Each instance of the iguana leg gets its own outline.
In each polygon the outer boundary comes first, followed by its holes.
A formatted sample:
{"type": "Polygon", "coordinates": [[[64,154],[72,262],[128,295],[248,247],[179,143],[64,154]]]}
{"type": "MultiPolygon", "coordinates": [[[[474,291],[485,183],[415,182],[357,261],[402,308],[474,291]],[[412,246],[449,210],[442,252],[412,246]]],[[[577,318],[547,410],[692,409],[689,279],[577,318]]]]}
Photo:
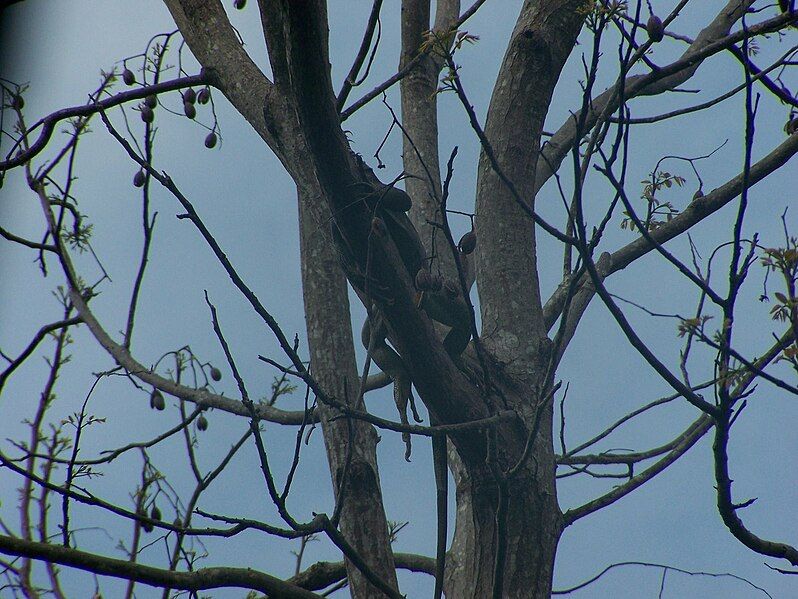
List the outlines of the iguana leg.
{"type": "MultiPolygon", "coordinates": [[[[361,340],[364,346],[370,350],[371,358],[385,374],[391,377],[394,385],[393,396],[402,424],[409,425],[407,414],[408,404],[411,398],[411,384],[410,377],[400,356],[385,342],[386,332],[384,325],[379,318],[376,326],[372,328],[371,319],[367,317],[361,331],[361,340]]],[[[402,432],[402,439],[405,444],[405,459],[409,462],[412,449],[411,436],[408,432],[402,432]]]]}
{"type": "Polygon", "coordinates": [[[460,356],[467,346],[471,337],[471,328],[470,311],[464,300],[460,296],[452,298],[439,291],[426,291],[423,295],[420,305],[428,315],[432,319],[451,328],[444,339],[444,346],[448,354],[453,358],[460,356]]]}

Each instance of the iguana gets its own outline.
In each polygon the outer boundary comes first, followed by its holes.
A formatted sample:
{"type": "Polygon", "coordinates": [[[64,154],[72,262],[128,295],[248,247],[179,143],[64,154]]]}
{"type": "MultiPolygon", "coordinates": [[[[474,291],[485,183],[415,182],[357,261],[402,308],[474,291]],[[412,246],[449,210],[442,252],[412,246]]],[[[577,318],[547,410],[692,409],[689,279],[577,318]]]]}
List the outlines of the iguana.
{"type": "MultiPolygon", "coordinates": [[[[430,263],[418,233],[406,213],[412,205],[412,200],[406,192],[392,185],[382,184],[358,156],[362,179],[357,188],[358,201],[365,202],[374,216],[383,222],[387,233],[393,241],[411,280],[416,281],[420,270],[427,269],[430,263]]],[[[352,257],[343,252],[344,267],[355,289],[366,305],[370,315],[364,323],[361,333],[361,340],[373,360],[394,383],[394,397],[402,423],[408,424],[407,408],[411,398],[411,383],[409,375],[402,359],[386,341],[388,332],[376,309],[371,304],[373,299],[390,301],[376,283],[369,275],[358,268],[352,257]]],[[[439,279],[431,288],[417,289],[416,305],[427,313],[431,319],[450,328],[443,341],[447,354],[456,359],[466,348],[471,337],[471,318],[470,309],[463,297],[460,284],[439,279]]],[[[405,434],[406,460],[410,454],[409,435],[405,434]]],[[[341,238],[333,224],[333,234],[341,238]]],[[[463,263],[469,257],[462,255],[463,263]]]]}

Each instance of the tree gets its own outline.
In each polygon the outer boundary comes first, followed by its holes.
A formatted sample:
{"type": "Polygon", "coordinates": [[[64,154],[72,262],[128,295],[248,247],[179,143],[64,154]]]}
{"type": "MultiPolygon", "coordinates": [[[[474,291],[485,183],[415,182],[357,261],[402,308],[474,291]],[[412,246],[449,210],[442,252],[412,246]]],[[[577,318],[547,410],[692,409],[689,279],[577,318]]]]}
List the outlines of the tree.
{"type": "MultiPolygon", "coordinates": [[[[32,559],[46,561],[47,587],[61,594],[58,564],[127,579],[172,589],[248,588],[276,596],[306,596],[346,579],[354,597],[399,597],[396,567],[428,572],[449,597],[550,597],[557,544],[565,528],[626,496],[676,463],[702,438],[710,435],[718,514],[734,539],[784,569],[798,565],[796,548],[761,534],[744,519],[750,502],[733,493],[729,437],[763,386],[795,395],[798,247],[786,213],[781,238],[760,239],[748,223],[760,189],[787,179],[783,168],[798,149],[795,120],[778,105],[798,106],[787,82],[796,49],[783,47],[796,14],[733,0],[702,24],[694,38],[683,34],[687,1],[656,17],[651,5],[570,0],[524,3],[512,31],[484,118],[472,105],[472,91],[459,63],[477,39],[467,31],[470,17],[491,5],[438,1],[433,22],[429,2],[407,0],[402,4],[400,70],[352,103],[348,99],[375,57],[382,2],[375,0],[356,60],[337,94],[330,69],[327,9],[320,0],[263,1],[245,8],[249,19],[260,18],[269,61],[268,76],[239,38],[222,3],[206,0],[164,0],[179,31],[154,37],[143,54],[123,62],[121,75],[108,74],[86,105],[55,112],[28,126],[22,85],[4,79],[4,176],[23,179],[41,206],[43,235],[2,228],[5,240],[35,253],[42,272],[62,275],[62,317],[44,325],[22,349],[3,349],[6,361],[0,384],[9,383],[49,335],[55,340],[47,380],[30,422],[30,438],[0,457],[21,488],[19,533],[0,536],[1,551],[20,559],[4,564],[9,585],[32,597],[37,591],[32,559]],[[253,272],[246,277],[179,180],[156,162],[155,127],[181,90],[176,113],[213,120],[204,145],[216,145],[220,127],[205,109],[226,99],[272,151],[297,186],[306,343],[294,342],[254,291],[253,272]],[[224,373],[190,346],[150,353],[133,343],[143,305],[156,221],[151,202],[156,189],[168,191],[254,314],[272,331],[283,355],[260,357],[279,372],[270,397],[257,402],[224,319],[225,310],[205,295],[212,328],[235,384],[225,395],[214,390],[224,373]],[[664,444],[651,441],[638,451],[594,449],[615,427],[568,448],[563,431],[566,423],[560,367],[589,307],[598,303],[628,342],[629,360],[641,358],[671,390],[668,399],[690,405],[694,420],[664,444]],[[143,249],[117,334],[103,295],[113,279],[104,271],[91,282],[79,253],[93,254],[95,232],[84,213],[72,165],[91,118],[129,156],[141,194],[143,249]],[[174,400],[181,420],[149,439],[88,461],[78,456],[82,436],[100,421],[84,403],[74,416],[48,421],[69,342],[86,329],[114,364],[95,378],[123,377],[157,413],[174,400]],[[383,498],[392,481],[380,481],[375,427],[400,434],[411,457],[413,436],[432,438],[436,469],[437,557],[395,554],[383,498]],[[345,564],[316,564],[285,581],[257,568],[196,569],[200,539],[244,531],[290,539],[324,536],[340,550],[345,564]],[[668,319],[671,344],[661,345],[627,308],[611,279],[654,255],[697,300],[668,319]],[[197,501],[245,446],[255,453],[276,520],[207,512],[197,501]],[[637,153],[638,130],[695,113],[716,115],[726,97],[744,98],[732,127],[685,157],[637,153]],[[401,120],[386,98],[387,127],[401,130],[403,166],[395,177],[381,179],[382,152],[372,161],[355,153],[346,130],[348,118],[396,84],[401,89],[401,120]],[[306,520],[296,514],[288,495],[305,440],[317,422],[323,434],[335,501],[306,520]],[[471,209],[450,209],[450,191],[462,169],[456,148],[441,147],[438,102],[459,106],[479,155],[471,209]],[[133,523],[124,561],[81,549],[69,513],[79,503],[133,523]],[[214,469],[202,471],[195,453],[211,411],[234,415],[250,424],[214,469]],[[128,505],[104,499],[86,483],[118,455],[140,451],[142,469],[128,505]],[[742,76],[709,100],[678,109],[675,92],[688,82],[702,89],[701,70],[728,52],[742,66],[742,76]],[[171,487],[149,452],[180,435],[196,485],[188,496],[171,487]],[[618,484],[564,511],[557,502],[558,475],[610,476],[618,484]],[[356,358],[347,279],[368,313],[361,368],[356,358]],[[580,95],[554,101],[566,61],[584,56],[580,95]],[[167,563],[158,568],[137,564],[146,535],[157,528],[168,548],[167,563]],[[376,416],[366,394],[391,384],[399,415],[391,420],[376,416]],[[760,149],[759,123],[771,111],[787,122],[787,136],[760,149]],[[729,163],[738,158],[721,144],[732,137],[741,156],[725,180],[701,166],[717,150],[729,163]],[[298,430],[287,456],[268,443],[268,422],[298,430]],[[734,215],[720,240],[699,227],[729,205],[734,215]],[[765,310],[750,307],[753,272],[769,274],[762,297],[772,302],[765,310]],[[447,466],[455,481],[456,520],[447,552],[447,466]],[[667,114],[633,116],[647,96],[667,98],[667,114]],[[409,424],[411,383],[429,422],[409,424]],[[665,37],[686,47],[677,57],[660,59],[658,45],[665,37]],[[274,404],[296,391],[304,391],[304,409],[288,410],[274,404]],[[753,347],[737,342],[746,326],[760,327],[753,347]],[[457,216],[472,230],[458,243],[451,229],[457,216]],[[70,135],[59,145],[51,133],[69,118],[70,135]],[[647,169],[640,200],[632,199],[640,169],[647,169]],[[191,72],[181,39],[202,67],[191,72]],[[667,357],[677,336],[685,341],[676,358],[667,357]],[[288,459],[282,478],[275,459],[288,459]],[[165,506],[179,518],[168,524],[165,506]],[[454,343],[469,336],[467,350],[454,343]],[[465,321],[453,313],[465,305],[465,321]]],[[[638,398],[623,423],[666,403],[638,398]]],[[[644,281],[624,288],[623,295],[646,292],[644,281]]]]}

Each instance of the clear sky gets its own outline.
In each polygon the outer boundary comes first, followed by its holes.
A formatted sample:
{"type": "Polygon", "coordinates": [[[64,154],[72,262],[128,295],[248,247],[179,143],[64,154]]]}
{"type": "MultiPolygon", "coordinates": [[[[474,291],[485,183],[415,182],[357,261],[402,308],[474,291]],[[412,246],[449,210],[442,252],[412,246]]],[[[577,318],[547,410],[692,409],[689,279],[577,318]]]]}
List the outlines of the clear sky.
{"type": "MultiPolygon", "coordinates": [[[[218,93],[213,95],[223,143],[212,151],[202,147],[207,130],[183,117],[177,91],[161,99],[178,114],[157,108],[156,168],[167,171],[194,204],[238,270],[289,335],[304,339],[295,191],[289,177],[262,141],[218,93]]],[[[716,512],[709,435],[671,469],[620,502],[580,521],[564,533],[557,556],[555,589],[576,584],[615,562],[636,560],[744,577],[777,597],[798,597],[798,579],[776,574],[762,564],[785,565],[753,554],[730,536],[716,512]]],[[[212,330],[202,291],[207,290],[253,396],[267,396],[274,372],[256,358],[260,354],[282,359],[273,337],[237,293],[192,225],[175,217],[182,209],[170,194],[154,186],[153,202],[158,214],[152,258],[144,286],[133,351],[143,364],[152,364],[164,353],[188,344],[197,355],[221,367],[225,377],[214,388],[234,398],[238,393],[212,330]]],[[[25,96],[28,123],[56,109],[81,104],[100,81],[100,70],[120,69],[121,59],[141,53],[152,35],[176,28],[162,2],[26,1],[7,9],[1,77],[31,86],[25,96]]],[[[119,340],[142,240],[139,191],[130,184],[136,167],[97,119],[78,151],[76,197],[95,228],[92,244],[111,280],[91,304],[108,331],[119,340]]],[[[763,382],[734,428],[730,451],[736,501],[759,497],[741,516],[758,535],[798,543],[796,467],[796,399],[763,382]]],[[[597,433],[623,414],[671,391],[629,346],[602,305],[596,299],[556,376],[568,384],[566,438],[570,447],[597,433]]],[[[698,166],[707,191],[725,182],[741,168],[742,95],[707,112],[633,131],[628,194],[636,199],[641,182],[663,155],[700,156],[730,142],[698,166]]],[[[415,442],[412,464],[405,463],[399,436],[383,431],[378,453],[388,519],[411,522],[400,534],[395,549],[434,556],[434,492],[429,449],[421,438],[415,442]]],[[[30,251],[0,241],[0,349],[14,356],[42,324],[60,318],[60,307],[49,292],[65,282],[54,263],[43,280],[30,251]]],[[[149,409],[147,390],[137,390],[121,377],[108,377],[90,394],[90,411],[108,421],[87,430],[80,454],[87,457],[174,426],[179,416],[172,400],[164,413],[149,409]]],[[[482,120],[519,2],[490,0],[464,28],[481,39],[457,55],[464,85],[482,120]]],[[[610,291],[663,314],[691,314],[698,298],[692,287],[653,255],[611,278],[610,291]]],[[[254,447],[247,443],[199,505],[207,511],[277,521],[258,469],[254,447]]],[[[440,100],[442,155],[459,145],[451,208],[473,210],[478,145],[455,98],[445,95],[440,100]]],[[[763,246],[782,244],[780,216],[787,206],[793,234],[798,233],[793,163],[753,191],[744,234],[760,233],[763,246]]],[[[254,533],[231,541],[205,540],[210,556],[201,565],[247,565],[281,576],[291,576],[298,543],[278,542],[254,533]]],[[[73,360],[62,374],[51,416],[55,422],[80,409],[97,373],[114,365],[82,327],[74,333],[73,360]]],[[[731,56],[718,56],[677,94],[632,102],[633,116],[644,116],[704,101],[742,82],[742,69],[731,56]]],[[[47,370],[39,354],[14,376],[0,398],[0,437],[5,451],[13,452],[6,439],[27,436],[22,419],[30,417],[47,370]]],[[[320,431],[312,433],[289,504],[300,521],[333,508],[320,431]]],[[[695,410],[678,401],[617,432],[601,449],[645,449],[669,440],[696,417],[695,410]]],[[[371,3],[364,0],[330,1],[331,52],[334,83],[339,85],[356,52],[371,3]]],[[[43,230],[41,213],[20,172],[13,172],[0,191],[0,226],[36,239],[43,230]]],[[[769,318],[770,304],[758,303],[764,271],[754,267],[736,339],[749,356],[760,355],[778,328],[769,318]]],[[[660,570],[627,566],[572,597],[656,597],[660,587],[660,570]]],[[[663,597],[766,597],[740,580],[668,573],[663,597]]],[[[79,547],[121,558],[116,541],[130,538],[106,513],[75,506],[79,547]]],[[[210,470],[248,426],[245,420],[217,412],[209,414],[209,430],[199,435],[200,462],[210,470]]],[[[391,123],[387,109],[377,100],[345,123],[354,146],[369,162],[391,123]]],[[[397,70],[399,3],[384,2],[380,51],[367,83],[350,94],[353,99],[397,70]]],[[[126,506],[139,476],[140,455],[131,452],[104,469],[105,477],[90,482],[93,493],[126,506]]],[[[674,319],[653,318],[628,305],[625,312],[666,363],[676,367],[680,346],[674,319]]],[[[584,35],[558,86],[546,128],[553,131],[579,106],[580,54],[591,50],[584,35]]],[[[757,118],[755,161],[782,141],[787,109],[764,94],[757,118]]],[[[181,439],[151,452],[152,461],[184,495],[192,488],[181,439]]],[[[730,206],[693,232],[693,240],[704,259],[729,236],[734,209],[730,206]]],[[[252,57],[267,72],[268,67],[253,1],[243,12],[229,11],[252,57]]],[[[562,479],[559,492],[562,508],[576,506],[611,488],[616,479],[588,480],[562,479]]],[[[295,432],[267,424],[265,438],[280,477],[286,473],[295,432]]],[[[722,2],[693,1],[676,23],[678,32],[693,37],[722,2]]],[[[540,253],[544,298],[556,287],[562,258],[555,242],[542,238],[540,253]]],[[[0,470],[0,518],[14,530],[18,481],[0,470]]],[[[686,187],[667,196],[679,208],[686,206],[698,185],[687,164],[672,160],[661,167],[687,177],[686,187]]],[[[401,172],[401,139],[395,130],[380,155],[386,166],[384,180],[401,172]]],[[[757,62],[763,66],[797,42],[794,32],[785,41],[761,40],[757,62]]],[[[400,573],[401,590],[410,597],[428,596],[431,577],[400,573]]],[[[538,199],[543,213],[561,223],[560,202],[554,185],[546,185],[538,199]]],[[[652,58],[662,65],[685,49],[683,42],[668,40],[655,47],[652,58]]],[[[91,576],[65,573],[63,578],[76,598],[94,587],[91,576]]],[[[304,564],[338,558],[323,539],[308,548],[304,564]]],[[[396,419],[389,392],[367,399],[374,413],[396,419]]],[[[607,43],[599,90],[615,78],[614,47],[607,43]]],[[[692,381],[706,380],[712,373],[712,354],[700,351],[692,381]]],[[[613,224],[605,239],[609,251],[633,239],[630,233],[613,224]]],[[[586,200],[603,204],[609,189],[593,174],[586,200]]],[[[76,258],[85,280],[97,280],[100,271],[90,254],[76,258]]],[[[166,554],[163,543],[153,543],[141,561],[161,565],[166,554]]],[[[279,405],[300,410],[304,395],[299,391],[279,405]]],[[[183,68],[193,74],[198,66],[184,48],[183,68]]],[[[137,113],[128,112],[132,129],[140,138],[142,129],[137,113]]],[[[199,107],[197,122],[211,125],[209,109],[199,107]]],[[[663,15],[676,3],[654,1],[654,10],[663,15]]],[[[398,89],[390,90],[387,101],[399,112],[398,89]]],[[[683,239],[671,247],[684,258],[689,247],[683,239]]],[[[216,591],[213,597],[242,597],[242,591],[216,591]]],[[[157,596],[157,592],[141,585],[138,597],[157,596]]],[[[457,234],[466,230],[467,222],[453,221],[457,234]]],[[[362,308],[353,304],[354,320],[362,321],[362,308]]],[[[55,134],[51,149],[66,138],[55,134]]]]}

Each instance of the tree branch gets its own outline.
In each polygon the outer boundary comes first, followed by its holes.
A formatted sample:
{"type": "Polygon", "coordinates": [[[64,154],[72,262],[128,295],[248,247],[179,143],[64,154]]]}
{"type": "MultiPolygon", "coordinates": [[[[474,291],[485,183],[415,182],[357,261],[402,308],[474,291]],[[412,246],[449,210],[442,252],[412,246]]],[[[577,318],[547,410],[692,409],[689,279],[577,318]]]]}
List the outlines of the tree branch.
{"type": "Polygon", "coordinates": [[[164,587],[192,591],[198,591],[226,587],[235,587],[255,590],[272,596],[290,599],[320,599],[320,595],[315,594],[296,585],[250,568],[234,568],[220,567],[204,568],[191,572],[178,572],[161,569],[132,562],[103,556],[57,545],[24,540],[0,534],[0,552],[9,555],[26,557],[76,568],[101,575],[135,581],[157,587],[164,587]]]}

